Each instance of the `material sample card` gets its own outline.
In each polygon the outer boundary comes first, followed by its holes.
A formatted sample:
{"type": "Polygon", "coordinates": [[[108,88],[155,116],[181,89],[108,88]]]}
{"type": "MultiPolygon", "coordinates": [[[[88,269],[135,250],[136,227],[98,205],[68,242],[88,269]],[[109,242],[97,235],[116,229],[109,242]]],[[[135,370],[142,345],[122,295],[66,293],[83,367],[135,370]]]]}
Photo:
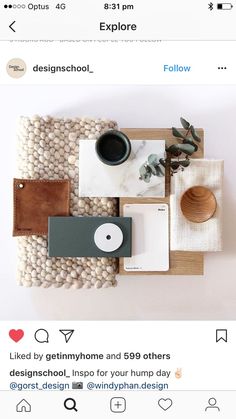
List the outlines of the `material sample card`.
{"type": "Polygon", "coordinates": [[[143,197],[165,197],[165,174],[163,170],[163,176],[151,176],[149,183],[140,179],[140,169],[147,161],[149,156],[155,155],[158,162],[165,157],[165,140],[131,140],[131,154],[127,161],[118,166],[109,166],[100,161],[95,150],[95,140],[80,140],[79,173],[80,182],[79,183],[79,195],[82,197],[143,197]]]}
{"type": "Polygon", "coordinates": [[[119,217],[88,217],[49,217],[48,230],[49,231],[48,244],[49,257],[116,257],[131,256],[131,232],[132,222],[131,218],[119,217]]]}
{"type": "Polygon", "coordinates": [[[169,219],[168,215],[169,209],[167,204],[126,204],[123,209],[125,217],[132,217],[133,222],[132,226],[132,258],[124,258],[124,269],[127,271],[168,271],[169,267],[169,219]]]}

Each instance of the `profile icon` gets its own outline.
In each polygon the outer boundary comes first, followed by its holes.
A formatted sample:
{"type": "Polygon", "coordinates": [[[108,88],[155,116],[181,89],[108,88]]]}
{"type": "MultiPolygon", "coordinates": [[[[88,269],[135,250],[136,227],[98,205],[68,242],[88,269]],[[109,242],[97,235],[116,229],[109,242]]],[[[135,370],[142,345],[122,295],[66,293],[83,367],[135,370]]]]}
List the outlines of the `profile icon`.
{"type": "Polygon", "coordinates": [[[13,78],[16,79],[18,79],[24,76],[27,70],[25,61],[19,58],[14,58],[10,60],[9,60],[6,66],[6,70],[8,75],[13,78]]]}
{"type": "Polygon", "coordinates": [[[211,410],[217,410],[219,413],[220,409],[217,405],[217,400],[214,398],[210,398],[208,401],[208,405],[205,409],[206,413],[207,412],[211,410]]]}

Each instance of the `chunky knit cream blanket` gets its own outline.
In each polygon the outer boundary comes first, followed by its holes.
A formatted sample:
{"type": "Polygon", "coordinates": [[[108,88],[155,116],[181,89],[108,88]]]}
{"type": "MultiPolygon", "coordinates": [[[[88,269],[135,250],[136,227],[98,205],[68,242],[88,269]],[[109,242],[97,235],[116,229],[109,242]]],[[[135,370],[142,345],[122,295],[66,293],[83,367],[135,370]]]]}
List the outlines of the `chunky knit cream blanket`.
{"type": "MultiPolygon", "coordinates": [[[[108,129],[117,128],[116,122],[104,119],[77,118],[69,119],[36,116],[32,117],[21,117],[19,122],[18,137],[18,171],[17,176],[21,178],[38,179],[71,179],[70,211],[73,216],[118,216],[118,201],[113,198],[79,198],[78,192],[79,172],[78,162],[79,154],[79,138],[95,139],[108,129]]],[[[47,236],[42,236],[18,237],[18,274],[17,278],[19,285],[30,287],[32,286],[74,288],[72,289],[89,288],[105,288],[117,285],[115,276],[117,269],[117,260],[113,258],[48,258],[47,253],[47,236]]]]}

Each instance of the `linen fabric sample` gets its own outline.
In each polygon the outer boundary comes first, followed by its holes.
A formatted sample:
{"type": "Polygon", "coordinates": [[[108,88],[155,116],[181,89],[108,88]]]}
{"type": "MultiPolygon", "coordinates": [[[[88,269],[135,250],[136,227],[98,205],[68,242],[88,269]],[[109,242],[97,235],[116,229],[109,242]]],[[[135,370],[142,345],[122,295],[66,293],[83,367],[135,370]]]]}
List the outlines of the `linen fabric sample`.
{"type": "MultiPolygon", "coordinates": [[[[79,198],[79,142],[81,138],[94,139],[98,138],[101,134],[109,129],[117,129],[117,123],[112,120],[84,118],[74,118],[70,119],[36,116],[32,117],[20,117],[18,132],[18,172],[16,176],[21,179],[70,180],[71,185],[70,194],[70,216],[118,216],[118,201],[114,198],[79,198]]],[[[18,258],[17,281],[19,285],[29,287],[34,286],[46,288],[50,287],[59,288],[59,287],[76,289],[103,288],[111,287],[116,285],[116,274],[118,266],[117,258],[76,258],[48,257],[48,239],[46,235],[25,235],[17,238],[18,246],[18,258]]]]}
{"type": "Polygon", "coordinates": [[[70,212],[69,208],[70,200],[70,180],[49,180],[43,179],[39,180],[29,179],[14,179],[13,183],[14,193],[14,219],[13,234],[14,236],[25,235],[46,235],[48,232],[48,217],[53,216],[69,216],[70,212]]]}
{"type": "Polygon", "coordinates": [[[222,251],[222,222],[223,200],[222,196],[223,192],[223,172],[224,162],[220,160],[192,159],[189,167],[182,172],[179,172],[172,177],[170,204],[171,214],[171,250],[188,251],[222,251]],[[185,191],[194,186],[204,186],[212,191],[216,199],[217,203],[216,211],[212,217],[207,221],[200,223],[194,223],[185,218],[181,210],[180,203],[181,198],[185,191]]]}

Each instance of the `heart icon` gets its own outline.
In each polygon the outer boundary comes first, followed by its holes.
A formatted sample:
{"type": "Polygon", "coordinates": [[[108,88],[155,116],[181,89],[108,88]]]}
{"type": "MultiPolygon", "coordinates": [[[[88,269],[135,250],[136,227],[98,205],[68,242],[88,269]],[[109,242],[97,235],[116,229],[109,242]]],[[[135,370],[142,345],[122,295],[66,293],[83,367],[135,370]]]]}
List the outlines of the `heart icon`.
{"type": "Polygon", "coordinates": [[[16,330],[15,329],[11,329],[9,332],[9,335],[11,339],[15,342],[19,342],[23,337],[24,335],[24,331],[20,329],[16,330]]]}
{"type": "Polygon", "coordinates": [[[173,402],[170,398],[165,399],[163,398],[162,398],[158,400],[158,403],[159,407],[165,411],[169,409],[172,406],[173,402]]]}

